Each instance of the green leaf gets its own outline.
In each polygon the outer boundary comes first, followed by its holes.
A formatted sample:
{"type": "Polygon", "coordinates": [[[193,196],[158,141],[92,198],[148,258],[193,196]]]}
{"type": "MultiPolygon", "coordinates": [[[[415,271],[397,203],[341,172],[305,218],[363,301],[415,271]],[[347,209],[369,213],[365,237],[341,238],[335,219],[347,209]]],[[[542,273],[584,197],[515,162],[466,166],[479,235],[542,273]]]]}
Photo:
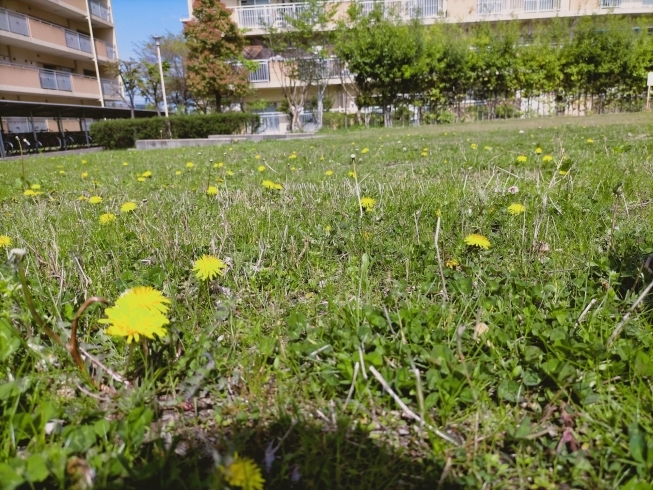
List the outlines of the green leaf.
{"type": "Polygon", "coordinates": [[[47,467],[47,460],[43,455],[39,454],[31,454],[27,459],[26,471],[25,475],[27,479],[31,482],[35,482],[37,483],[46,480],[49,475],[49,471],[47,467]]]}
{"type": "Polygon", "coordinates": [[[515,403],[517,404],[521,385],[517,382],[513,380],[503,380],[499,385],[497,391],[498,396],[500,399],[515,403]]]}
{"type": "Polygon", "coordinates": [[[25,482],[25,479],[18,474],[14,468],[9,465],[5,463],[0,463],[0,482],[3,490],[12,490],[16,488],[25,482]]]}
{"type": "Polygon", "coordinates": [[[520,439],[526,439],[530,435],[531,431],[531,421],[529,417],[525,417],[522,421],[518,427],[515,432],[515,438],[520,439]]]}
{"type": "Polygon", "coordinates": [[[629,447],[631,455],[636,462],[643,464],[646,462],[647,445],[646,436],[637,424],[632,424],[628,429],[630,437],[629,440],[629,447]]]}

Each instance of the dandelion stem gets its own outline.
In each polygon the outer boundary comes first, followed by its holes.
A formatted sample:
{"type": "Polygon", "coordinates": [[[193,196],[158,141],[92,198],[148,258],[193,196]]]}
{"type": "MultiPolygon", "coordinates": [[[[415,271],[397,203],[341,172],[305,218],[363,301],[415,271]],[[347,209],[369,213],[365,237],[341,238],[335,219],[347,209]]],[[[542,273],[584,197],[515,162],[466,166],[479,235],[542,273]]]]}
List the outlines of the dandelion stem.
{"type": "Polygon", "coordinates": [[[60,338],[53,330],[49,328],[36,309],[33,300],[22,265],[22,259],[19,259],[18,264],[18,275],[26,302],[31,315],[40,328],[56,343],[63,347],[64,345],[60,338]]]}
{"type": "Polygon", "coordinates": [[[77,329],[79,320],[89,306],[94,303],[99,302],[108,305],[109,303],[107,300],[101,297],[94,296],[87,299],[78,310],[72,323],[70,343],[68,349],[79,368],[83,373],[88,374],[86,367],[81,356],[77,339],[77,329]]]}
{"type": "Polygon", "coordinates": [[[436,255],[438,262],[439,269],[445,300],[449,302],[449,297],[447,292],[445,278],[443,273],[442,262],[440,255],[439,244],[439,236],[441,220],[441,216],[438,216],[437,220],[435,236],[434,239],[436,251],[436,255]]]}

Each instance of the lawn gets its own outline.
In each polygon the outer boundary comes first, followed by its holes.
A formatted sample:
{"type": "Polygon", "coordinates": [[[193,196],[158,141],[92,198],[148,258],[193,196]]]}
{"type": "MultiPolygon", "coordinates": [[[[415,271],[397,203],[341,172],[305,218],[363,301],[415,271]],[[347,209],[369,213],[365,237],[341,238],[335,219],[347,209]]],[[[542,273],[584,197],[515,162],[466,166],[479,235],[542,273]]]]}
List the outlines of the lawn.
{"type": "Polygon", "coordinates": [[[342,132],[310,140],[237,144],[198,149],[29,157],[0,163],[0,235],[9,259],[0,269],[0,488],[360,488],[602,488],[649,489],[653,466],[652,303],[645,290],[653,278],[653,116],[640,114],[342,132]],[[129,343],[101,321],[109,315],[102,302],[93,303],[80,318],[77,335],[84,359],[80,370],[69,352],[46,335],[46,328],[67,344],[76,312],[88,297],[99,296],[112,303],[137,286],[153,287],[170,300],[156,313],[168,319],[162,335],[129,343]],[[194,268],[205,254],[218,258],[225,267],[212,279],[199,279],[194,268]],[[19,283],[24,270],[35,313],[19,283]],[[25,249],[25,256],[8,256],[11,248],[25,249]]]}

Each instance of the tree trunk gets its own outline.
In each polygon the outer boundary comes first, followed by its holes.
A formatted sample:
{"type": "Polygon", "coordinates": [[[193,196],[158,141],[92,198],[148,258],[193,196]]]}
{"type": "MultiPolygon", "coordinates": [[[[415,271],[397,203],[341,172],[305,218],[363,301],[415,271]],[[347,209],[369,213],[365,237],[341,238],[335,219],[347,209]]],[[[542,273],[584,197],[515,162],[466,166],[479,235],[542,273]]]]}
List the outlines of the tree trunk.
{"type": "Polygon", "coordinates": [[[383,107],[383,111],[384,127],[388,128],[392,126],[392,122],[390,110],[390,106],[384,103],[383,107]]]}
{"type": "Polygon", "coordinates": [[[222,111],[222,96],[220,92],[215,92],[216,112],[221,113],[222,111]]]}
{"type": "Polygon", "coordinates": [[[301,109],[298,107],[292,107],[290,108],[291,112],[291,131],[293,132],[302,130],[301,129],[301,118],[300,120],[301,109]]]}
{"type": "Polygon", "coordinates": [[[316,126],[316,130],[318,131],[322,128],[323,124],[323,113],[324,107],[323,105],[324,91],[318,88],[317,97],[317,103],[316,126]]]}

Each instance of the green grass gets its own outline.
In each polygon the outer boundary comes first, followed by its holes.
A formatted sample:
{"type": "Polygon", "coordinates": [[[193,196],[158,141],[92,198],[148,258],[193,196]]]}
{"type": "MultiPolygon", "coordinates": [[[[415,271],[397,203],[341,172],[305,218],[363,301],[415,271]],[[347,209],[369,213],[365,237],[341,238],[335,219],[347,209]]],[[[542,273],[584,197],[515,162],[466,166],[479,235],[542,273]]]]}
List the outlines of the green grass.
{"type": "Polygon", "coordinates": [[[642,114],[336,133],[308,141],[249,143],[173,151],[113,152],[25,159],[25,183],[20,160],[0,163],[0,233],[28,252],[23,262],[36,306],[48,325],[67,340],[75,312],[88,296],[99,295],[113,302],[128,288],[143,284],[161,290],[172,302],[168,337],[130,348],[104,332],[101,305],[92,305],[80,321],[80,343],[106,367],[131,381],[130,387],[87,360],[98,389],[75,366],[68,352],[52,343],[30,315],[12,264],[0,267],[0,488],[82,488],[85,475],[98,488],[228,488],[222,471],[236,452],[259,464],[268,488],[606,488],[648,489],[653,463],[651,320],[648,297],[637,306],[613,345],[607,340],[653,277],[644,264],[653,251],[653,118],[642,114]],[[205,254],[214,254],[230,265],[224,276],[205,284],[195,279],[192,262],[205,254]],[[371,371],[375,369],[424,425],[406,416],[371,371]],[[471,233],[483,234],[492,244],[488,250],[471,249],[463,241],[471,233]],[[356,182],[362,196],[374,198],[376,205],[361,217],[356,182]],[[510,215],[506,208],[515,202],[525,205],[524,214],[510,215]],[[23,190],[39,183],[41,196],[24,197],[23,190]],[[132,214],[119,213],[126,200],[139,204],[132,214]],[[264,178],[283,185],[281,192],[263,188],[264,178]],[[104,199],[96,206],[78,198],[96,195],[104,199]],[[98,221],[105,212],[118,217],[106,226],[98,221]],[[220,188],[216,197],[205,195],[209,183],[220,188]],[[349,176],[355,153],[357,181],[349,176]],[[440,218],[438,254],[433,239],[440,218]],[[148,170],[153,175],[141,183],[136,178],[148,170]]]}

